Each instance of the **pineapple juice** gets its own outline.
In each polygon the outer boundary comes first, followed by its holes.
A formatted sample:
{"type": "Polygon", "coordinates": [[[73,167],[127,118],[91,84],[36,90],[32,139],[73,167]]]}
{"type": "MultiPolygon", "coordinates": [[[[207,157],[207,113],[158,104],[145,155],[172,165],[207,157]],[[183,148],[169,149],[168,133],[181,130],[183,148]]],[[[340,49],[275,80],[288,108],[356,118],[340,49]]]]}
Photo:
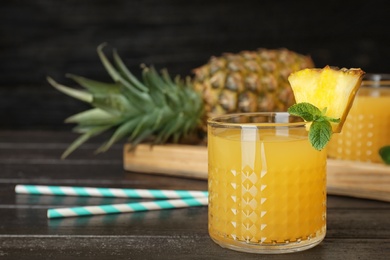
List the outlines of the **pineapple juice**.
{"type": "Polygon", "coordinates": [[[380,148],[386,145],[390,145],[390,87],[371,88],[363,86],[359,91],[356,97],[353,105],[344,124],[342,133],[333,135],[328,147],[328,153],[329,157],[339,159],[371,162],[378,163],[382,162],[378,152],[380,148]]]}
{"type": "Polygon", "coordinates": [[[238,128],[222,128],[214,127],[209,125],[208,140],[209,156],[209,233],[212,239],[223,247],[249,252],[262,253],[282,253],[302,250],[315,246],[324,238],[326,230],[326,151],[316,151],[309,143],[304,125],[298,129],[285,127],[277,128],[246,127],[238,128]]]}

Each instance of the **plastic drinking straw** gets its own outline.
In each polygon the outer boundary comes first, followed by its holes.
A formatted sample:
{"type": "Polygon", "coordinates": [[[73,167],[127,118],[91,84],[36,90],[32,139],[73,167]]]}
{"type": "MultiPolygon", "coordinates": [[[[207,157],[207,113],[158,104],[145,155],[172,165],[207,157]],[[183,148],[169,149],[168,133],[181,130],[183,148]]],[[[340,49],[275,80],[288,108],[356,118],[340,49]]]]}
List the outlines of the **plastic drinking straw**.
{"type": "Polygon", "coordinates": [[[102,205],[98,206],[94,206],[76,207],[66,208],[48,209],[47,214],[47,218],[60,218],[80,216],[104,215],[107,214],[124,213],[142,211],[159,210],[164,209],[181,208],[208,205],[208,197],[200,197],[198,198],[180,199],[166,200],[162,200],[143,202],[139,202],[123,204],[102,205]]]}
{"type": "Polygon", "coordinates": [[[51,195],[60,195],[65,196],[69,195],[74,196],[116,197],[129,198],[145,198],[162,199],[187,198],[208,197],[208,191],[176,190],[170,190],[148,189],[130,189],[108,188],[82,187],[60,186],[29,185],[15,185],[15,192],[19,194],[51,195]]]}

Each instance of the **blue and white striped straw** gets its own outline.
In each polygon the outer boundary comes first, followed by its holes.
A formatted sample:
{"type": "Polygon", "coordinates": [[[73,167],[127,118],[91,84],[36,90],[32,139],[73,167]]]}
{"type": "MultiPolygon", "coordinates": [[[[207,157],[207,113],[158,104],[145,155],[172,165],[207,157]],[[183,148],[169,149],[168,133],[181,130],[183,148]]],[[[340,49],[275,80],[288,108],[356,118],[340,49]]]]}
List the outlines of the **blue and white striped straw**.
{"type": "Polygon", "coordinates": [[[141,202],[122,204],[103,205],[97,206],[92,206],[78,207],[66,208],[48,209],[47,214],[47,218],[60,218],[82,216],[103,215],[108,214],[123,213],[141,211],[159,210],[164,209],[181,208],[199,206],[203,206],[208,205],[208,197],[200,197],[198,198],[181,199],[165,200],[161,200],[145,202],[141,202]]]}
{"type": "Polygon", "coordinates": [[[51,195],[71,196],[110,197],[133,198],[142,198],[165,199],[175,199],[204,197],[208,197],[208,191],[178,190],[170,190],[148,189],[130,189],[108,188],[82,187],[60,186],[29,185],[16,185],[15,192],[19,194],[51,195]]]}

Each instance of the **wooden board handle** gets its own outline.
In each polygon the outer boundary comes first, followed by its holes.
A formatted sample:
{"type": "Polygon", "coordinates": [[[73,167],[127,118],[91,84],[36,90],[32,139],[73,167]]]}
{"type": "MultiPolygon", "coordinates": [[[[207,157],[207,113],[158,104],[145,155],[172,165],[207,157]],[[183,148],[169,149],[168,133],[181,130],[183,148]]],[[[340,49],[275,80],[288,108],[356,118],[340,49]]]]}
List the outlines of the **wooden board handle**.
{"type": "Polygon", "coordinates": [[[207,179],[207,148],[204,146],[178,145],[157,145],[153,146],[144,144],[138,145],[135,151],[130,152],[130,145],[126,144],[124,148],[124,167],[126,170],[146,173],[155,174],[163,174],[184,177],[203,179],[207,179]]]}
{"type": "Polygon", "coordinates": [[[369,163],[336,160],[328,159],[327,180],[327,190],[329,194],[350,196],[355,197],[380,200],[390,202],[390,167],[383,164],[369,163]]]}
{"type": "MultiPolygon", "coordinates": [[[[203,146],[179,145],[159,145],[153,146],[141,144],[132,152],[129,151],[130,146],[125,144],[124,151],[124,170],[153,174],[162,174],[188,178],[207,179],[207,148],[203,146]]],[[[356,162],[328,159],[327,184],[328,194],[341,195],[386,201],[390,201],[390,166],[380,164],[356,162]]]]}

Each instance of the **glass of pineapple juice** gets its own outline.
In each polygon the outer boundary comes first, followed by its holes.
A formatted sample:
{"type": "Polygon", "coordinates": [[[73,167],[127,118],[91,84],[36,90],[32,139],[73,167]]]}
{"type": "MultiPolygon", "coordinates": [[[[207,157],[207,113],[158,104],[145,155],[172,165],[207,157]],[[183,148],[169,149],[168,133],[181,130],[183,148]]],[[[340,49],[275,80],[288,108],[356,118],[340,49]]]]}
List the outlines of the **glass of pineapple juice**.
{"type": "Polygon", "coordinates": [[[390,145],[390,74],[367,74],[363,80],[347,118],[345,122],[341,133],[333,135],[328,147],[328,154],[330,158],[357,161],[380,163],[382,162],[379,153],[379,149],[384,146],[390,145]]]}
{"type": "Polygon", "coordinates": [[[308,141],[308,134],[305,125],[301,118],[292,116],[287,113],[245,113],[221,116],[209,119],[208,124],[208,160],[209,222],[208,226],[210,237],[220,246],[234,250],[255,253],[285,253],[306,250],[318,244],[324,239],[326,231],[326,161],[327,155],[325,149],[321,151],[315,150],[308,141]]]}

